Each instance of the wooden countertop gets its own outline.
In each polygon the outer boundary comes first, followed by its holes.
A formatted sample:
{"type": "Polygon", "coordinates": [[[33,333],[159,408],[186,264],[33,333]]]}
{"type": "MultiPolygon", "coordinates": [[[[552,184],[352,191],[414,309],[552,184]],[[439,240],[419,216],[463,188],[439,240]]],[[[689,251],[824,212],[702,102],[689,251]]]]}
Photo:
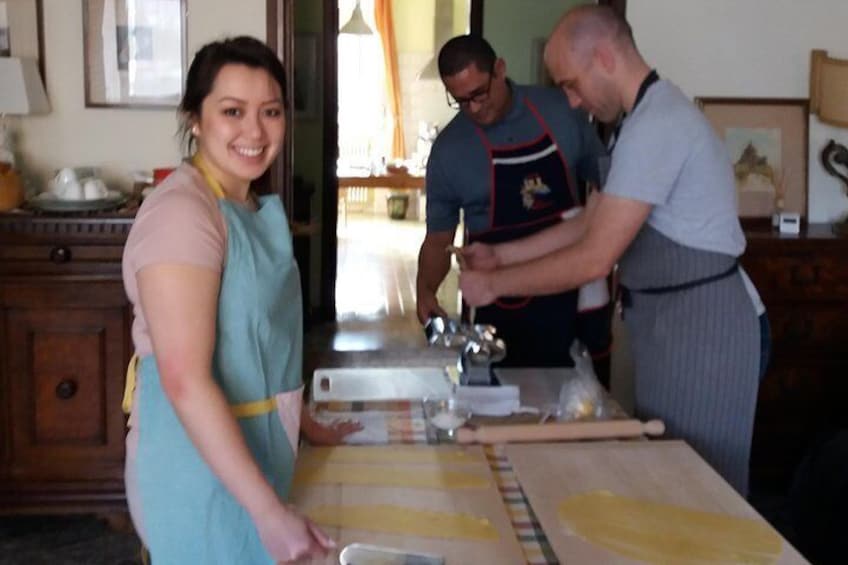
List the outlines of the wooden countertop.
{"type": "MultiPolygon", "coordinates": [[[[609,491],[617,495],[696,510],[752,519],[761,523],[766,521],[690,447],[682,441],[648,441],[616,442],[578,442],[554,444],[508,445],[504,450],[516,471],[517,477],[561,563],[630,563],[634,562],[591,543],[564,527],[558,515],[558,504],[571,496],[594,491],[609,491]]],[[[782,540],[782,552],[776,563],[781,564],[807,563],[789,542],[782,540]]]]}
{"type": "Polygon", "coordinates": [[[339,176],[338,181],[339,188],[357,187],[376,188],[387,188],[403,190],[423,189],[425,185],[425,180],[424,176],[411,175],[407,173],[383,173],[385,174],[362,176],[339,176]]]}

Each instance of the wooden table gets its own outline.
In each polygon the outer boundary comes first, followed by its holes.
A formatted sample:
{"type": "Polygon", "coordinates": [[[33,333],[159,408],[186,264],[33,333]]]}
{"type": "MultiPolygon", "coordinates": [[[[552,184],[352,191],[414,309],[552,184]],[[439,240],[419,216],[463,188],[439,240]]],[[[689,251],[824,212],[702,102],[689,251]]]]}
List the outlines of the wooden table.
{"type": "MultiPolygon", "coordinates": [[[[507,445],[504,450],[515,470],[519,481],[557,556],[562,563],[635,563],[590,543],[570,531],[560,522],[557,512],[558,504],[573,495],[598,490],[610,491],[618,495],[698,510],[763,521],[762,517],[683,441],[648,441],[620,442],[588,442],[555,444],[507,445]]],[[[777,563],[782,565],[807,563],[787,541],[783,540],[782,551],[777,563]]]]}
{"type": "MultiPolygon", "coordinates": [[[[376,473],[388,467],[399,473],[458,473],[480,478],[482,482],[479,488],[406,487],[386,485],[359,485],[336,479],[327,484],[294,484],[290,501],[305,515],[326,504],[334,507],[383,505],[406,508],[411,512],[441,512],[452,515],[463,514],[487,520],[497,534],[497,539],[481,540],[454,538],[441,538],[403,533],[390,533],[352,526],[323,526],[324,531],[336,541],[340,549],[351,543],[363,543],[445,556],[446,565],[462,565],[476,563],[512,565],[526,561],[482,447],[384,446],[370,449],[384,452],[386,456],[378,456],[371,462],[344,463],[319,460],[317,468],[310,465],[310,452],[328,454],[328,449],[304,447],[298,458],[298,473],[307,477],[318,468],[338,467],[352,473],[357,468],[376,473]],[[449,453],[465,452],[465,461],[444,462],[437,459],[438,452],[449,453]],[[407,459],[404,455],[396,455],[400,448],[407,454],[413,452],[432,456],[432,460],[407,459]],[[390,463],[396,457],[398,462],[390,463]]],[[[333,552],[325,559],[313,559],[312,564],[333,565],[338,563],[338,552],[333,552]]],[[[332,451],[349,452],[357,447],[341,447],[332,451]]]]}
{"type": "Polygon", "coordinates": [[[372,188],[388,188],[398,190],[416,190],[423,189],[425,185],[425,177],[412,175],[404,173],[390,174],[387,173],[379,175],[359,176],[341,176],[337,179],[339,188],[361,187],[372,188]]]}

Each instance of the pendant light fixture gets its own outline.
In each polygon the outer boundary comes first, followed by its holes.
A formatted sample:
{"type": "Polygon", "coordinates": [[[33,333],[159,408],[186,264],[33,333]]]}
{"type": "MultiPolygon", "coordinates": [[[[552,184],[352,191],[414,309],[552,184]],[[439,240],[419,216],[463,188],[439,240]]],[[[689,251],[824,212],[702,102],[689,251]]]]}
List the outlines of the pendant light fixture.
{"type": "Polygon", "coordinates": [[[453,28],[453,0],[436,0],[435,7],[433,28],[434,36],[433,54],[426,65],[422,68],[416,76],[416,80],[440,80],[440,74],[438,68],[438,54],[442,46],[454,35],[453,28]]]}
{"type": "Polygon", "coordinates": [[[340,34],[367,35],[372,35],[374,32],[368,25],[364,19],[360,5],[360,0],[357,0],[354,9],[350,18],[340,29],[340,34]]]}

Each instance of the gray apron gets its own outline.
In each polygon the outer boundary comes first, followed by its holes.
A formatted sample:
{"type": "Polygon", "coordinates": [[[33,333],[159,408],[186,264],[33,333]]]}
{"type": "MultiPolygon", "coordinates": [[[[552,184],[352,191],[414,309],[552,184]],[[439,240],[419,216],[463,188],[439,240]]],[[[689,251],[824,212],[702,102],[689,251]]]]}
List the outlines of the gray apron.
{"type": "Polygon", "coordinates": [[[635,407],[637,416],[642,419],[659,418],[665,422],[668,436],[684,439],[743,496],[747,493],[750,450],[757,396],[760,355],[760,329],[753,303],[745,288],[735,257],[686,247],[671,240],[646,223],[619,262],[625,323],[630,337],[635,367],[635,407]]]}

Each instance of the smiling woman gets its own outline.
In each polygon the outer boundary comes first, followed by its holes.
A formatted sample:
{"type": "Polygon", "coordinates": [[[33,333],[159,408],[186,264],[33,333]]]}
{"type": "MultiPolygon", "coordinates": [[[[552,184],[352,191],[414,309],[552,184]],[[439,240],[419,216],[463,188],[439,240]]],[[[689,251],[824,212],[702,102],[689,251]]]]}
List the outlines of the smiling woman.
{"type": "Polygon", "coordinates": [[[264,43],[246,36],[210,43],[199,50],[191,66],[180,108],[183,132],[194,155],[170,175],[142,204],[130,233],[123,258],[124,284],[134,308],[133,339],[137,355],[130,367],[126,400],[132,407],[126,466],[127,498],[136,528],[156,563],[272,563],[322,555],[334,543],[311,522],[283,504],[292,478],[301,414],[302,305],[298,269],[293,257],[290,231],[279,196],[251,197],[249,185],[267,170],[280,151],[285,134],[286,76],[282,64],[264,43]]]}
{"type": "Polygon", "coordinates": [[[264,173],[279,152],[285,129],[282,92],[279,84],[265,70],[235,64],[222,67],[215,78],[214,87],[208,96],[204,98],[199,114],[183,106],[183,111],[189,113],[192,124],[190,130],[192,138],[197,145],[197,160],[203,160],[205,171],[212,175],[220,184],[226,197],[240,202],[247,200],[250,183],[264,173]]]}

